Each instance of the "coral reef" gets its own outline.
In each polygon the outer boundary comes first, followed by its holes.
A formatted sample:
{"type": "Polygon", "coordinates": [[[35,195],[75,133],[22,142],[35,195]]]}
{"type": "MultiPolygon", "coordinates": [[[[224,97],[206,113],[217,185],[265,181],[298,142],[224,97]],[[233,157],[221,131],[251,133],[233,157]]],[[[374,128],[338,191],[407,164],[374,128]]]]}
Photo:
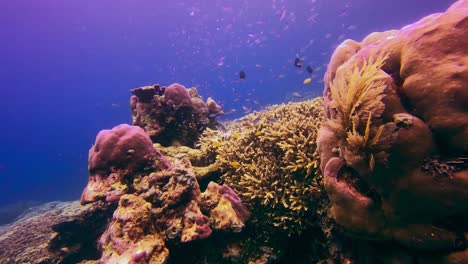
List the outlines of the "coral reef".
{"type": "Polygon", "coordinates": [[[410,255],[419,262],[425,262],[431,257],[439,263],[457,263],[468,258],[466,249],[468,233],[468,173],[467,166],[468,110],[468,66],[467,62],[468,30],[468,0],[456,2],[446,13],[433,14],[403,29],[371,34],[360,43],[348,39],[337,48],[332,57],[325,76],[324,100],[326,120],[319,132],[318,143],[325,188],[331,202],[330,214],[348,235],[381,242],[385,248],[403,247],[402,256],[410,255]],[[397,244],[389,247],[388,242],[397,244]]]}
{"type": "MultiPolygon", "coordinates": [[[[118,200],[118,206],[113,215],[112,221],[100,238],[99,243],[102,253],[99,263],[167,263],[170,257],[170,246],[209,238],[215,230],[241,232],[249,216],[248,210],[241,202],[239,197],[227,186],[218,187],[214,182],[207,191],[202,193],[189,160],[181,156],[166,159],[153,145],[147,134],[141,128],[125,125],[120,125],[113,129],[101,132],[90,152],[90,175],[96,172],[98,168],[107,173],[111,171],[115,174],[120,172],[117,164],[127,169],[122,177],[116,177],[112,184],[101,185],[100,193],[112,193],[112,200],[107,194],[106,199],[85,200],[86,202],[105,201],[109,204],[114,204],[118,200]],[[134,149],[130,160],[124,154],[128,152],[128,148],[134,149]],[[112,144],[114,152],[106,152],[106,147],[112,144]],[[107,166],[95,166],[98,162],[107,166]],[[143,171],[142,164],[147,164],[143,171]],[[115,190],[122,190],[116,195],[115,190]]],[[[90,188],[96,181],[94,177],[90,177],[90,182],[84,192],[83,197],[87,197],[90,188]]]]}
{"type": "Polygon", "coordinates": [[[202,131],[207,128],[214,128],[217,124],[215,118],[224,113],[221,108],[213,99],[209,98],[204,103],[196,88],[187,89],[180,84],[174,83],[167,87],[162,87],[158,85],[149,86],[133,89],[132,92],[135,95],[131,97],[130,102],[133,118],[133,125],[140,126],[148,133],[152,140],[165,146],[176,145],[181,145],[193,147],[199,136],[202,131]]]}
{"type": "Polygon", "coordinates": [[[460,0],[443,13],[432,15],[402,29],[370,34],[361,43],[348,39],[337,48],[330,61],[325,78],[324,98],[275,106],[228,123],[218,130],[215,118],[224,112],[210,97],[204,102],[195,88],[187,89],[180,84],[147,86],[132,90],[131,105],[134,126],[122,125],[100,132],[89,153],[89,181],[79,203],[56,203],[34,209],[11,225],[0,228],[0,263],[7,263],[326,263],[468,263],[468,172],[467,168],[468,104],[468,38],[468,0],[460,0]]]}
{"type": "Polygon", "coordinates": [[[317,169],[319,162],[316,150],[316,138],[318,129],[322,120],[322,101],[321,98],[306,102],[275,106],[263,112],[253,113],[238,121],[226,125],[227,132],[207,130],[201,141],[202,150],[206,153],[216,152],[221,174],[221,180],[233,188],[239,195],[244,203],[249,205],[253,214],[253,221],[262,225],[266,228],[284,232],[290,235],[298,234],[311,225],[317,204],[317,200],[321,195],[319,183],[321,176],[317,169]]]}

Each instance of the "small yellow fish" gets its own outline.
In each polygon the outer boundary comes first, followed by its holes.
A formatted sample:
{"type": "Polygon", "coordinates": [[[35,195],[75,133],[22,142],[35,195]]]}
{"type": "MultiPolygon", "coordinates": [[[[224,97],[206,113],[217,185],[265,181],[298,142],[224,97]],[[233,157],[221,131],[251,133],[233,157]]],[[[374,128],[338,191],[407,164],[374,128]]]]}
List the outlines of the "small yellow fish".
{"type": "Polygon", "coordinates": [[[256,131],[255,134],[255,136],[259,136],[263,133],[260,131],[256,131]]]}
{"type": "Polygon", "coordinates": [[[232,137],[237,139],[238,138],[240,137],[240,134],[236,132],[232,134],[232,137]]]}
{"type": "Polygon", "coordinates": [[[229,163],[231,167],[236,168],[240,166],[240,163],[235,161],[233,161],[229,163]]]}
{"type": "Polygon", "coordinates": [[[216,149],[217,148],[221,146],[221,142],[219,141],[215,141],[214,143],[213,141],[213,145],[216,149]]]}
{"type": "Polygon", "coordinates": [[[304,80],[303,83],[305,84],[309,84],[311,82],[311,78],[308,78],[304,80]]]}
{"type": "Polygon", "coordinates": [[[253,164],[251,164],[250,167],[251,170],[255,170],[256,168],[257,167],[253,164]]]}

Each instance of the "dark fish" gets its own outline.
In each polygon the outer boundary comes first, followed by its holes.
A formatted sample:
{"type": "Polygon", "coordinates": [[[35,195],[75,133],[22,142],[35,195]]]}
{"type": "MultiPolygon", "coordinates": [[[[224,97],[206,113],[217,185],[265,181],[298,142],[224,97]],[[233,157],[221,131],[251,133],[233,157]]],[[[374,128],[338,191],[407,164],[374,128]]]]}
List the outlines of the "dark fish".
{"type": "Polygon", "coordinates": [[[246,74],[244,70],[241,70],[239,73],[239,78],[241,79],[245,79],[246,78],[246,74]]]}
{"type": "Polygon", "coordinates": [[[308,73],[309,72],[311,74],[312,74],[314,70],[309,64],[306,69],[308,73]]]}
{"type": "Polygon", "coordinates": [[[303,63],[303,61],[298,57],[297,56],[294,62],[295,67],[301,68],[303,63]]]}

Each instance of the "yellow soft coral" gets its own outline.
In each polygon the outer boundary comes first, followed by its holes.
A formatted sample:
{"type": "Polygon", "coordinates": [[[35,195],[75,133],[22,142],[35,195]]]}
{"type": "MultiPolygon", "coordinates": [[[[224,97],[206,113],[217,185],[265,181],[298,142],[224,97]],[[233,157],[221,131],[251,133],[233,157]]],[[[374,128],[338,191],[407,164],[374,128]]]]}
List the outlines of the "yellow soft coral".
{"type": "Polygon", "coordinates": [[[335,78],[330,84],[331,106],[334,112],[325,124],[339,134],[345,134],[346,142],[343,152],[346,162],[350,165],[354,165],[367,159],[367,165],[371,173],[374,169],[375,163],[375,156],[371,148],[376,145],[384,129],[384,125],[376,126],[373,121],[380,118],[385,108],[383,101],[386,87],[385,79],[389,76],[381,69],[389,55],[382,54],[373,54],[368,58],[355,63],[354,67],[342,67],[338,68],[335,78]],[[356,153],[366,153],[365,157],[356,153]]]}
{"type": "Polygon", "coordinates": [[[331,101],[332,107],[336,111],[336,115],[332,117],[332,121],[339,124],[345,131],[350,131],[353,125],[358,126],[367,121],[369,113],[373,113],[373,118],[380,118],[385,106],[382,101],[386,85],[384,80],[387,76],[381,69],[388,55],[377,54],[371,56],[360,63],[356,63],[354,67],[343,67],[338,68],[335,78],[330,84],[331,101]]]}

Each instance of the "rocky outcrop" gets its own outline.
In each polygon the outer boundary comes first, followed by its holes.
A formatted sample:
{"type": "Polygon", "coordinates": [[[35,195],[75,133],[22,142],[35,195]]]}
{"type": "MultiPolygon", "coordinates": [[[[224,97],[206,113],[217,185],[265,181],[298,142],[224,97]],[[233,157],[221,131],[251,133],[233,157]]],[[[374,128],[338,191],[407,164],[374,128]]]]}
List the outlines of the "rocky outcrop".
{"type": "Polygon", "coordinates": [[[167,87],[162,87],[158,85],[149,86],[133,89],[132,92],[135,95],[131,97],[130,102],[133,118],[133,125],[142,127],[151,138],[155,142],[162,144],[163,146],[178,145],[193,147],[201,134],[205,128],[215,128],[217,124],[215,118],[224,113],[220,106],[211,98],[208,98],[205,103],[200,95],[199,97],[196,87],[188,89],[178,83],[174,83],[167,87]]]}

